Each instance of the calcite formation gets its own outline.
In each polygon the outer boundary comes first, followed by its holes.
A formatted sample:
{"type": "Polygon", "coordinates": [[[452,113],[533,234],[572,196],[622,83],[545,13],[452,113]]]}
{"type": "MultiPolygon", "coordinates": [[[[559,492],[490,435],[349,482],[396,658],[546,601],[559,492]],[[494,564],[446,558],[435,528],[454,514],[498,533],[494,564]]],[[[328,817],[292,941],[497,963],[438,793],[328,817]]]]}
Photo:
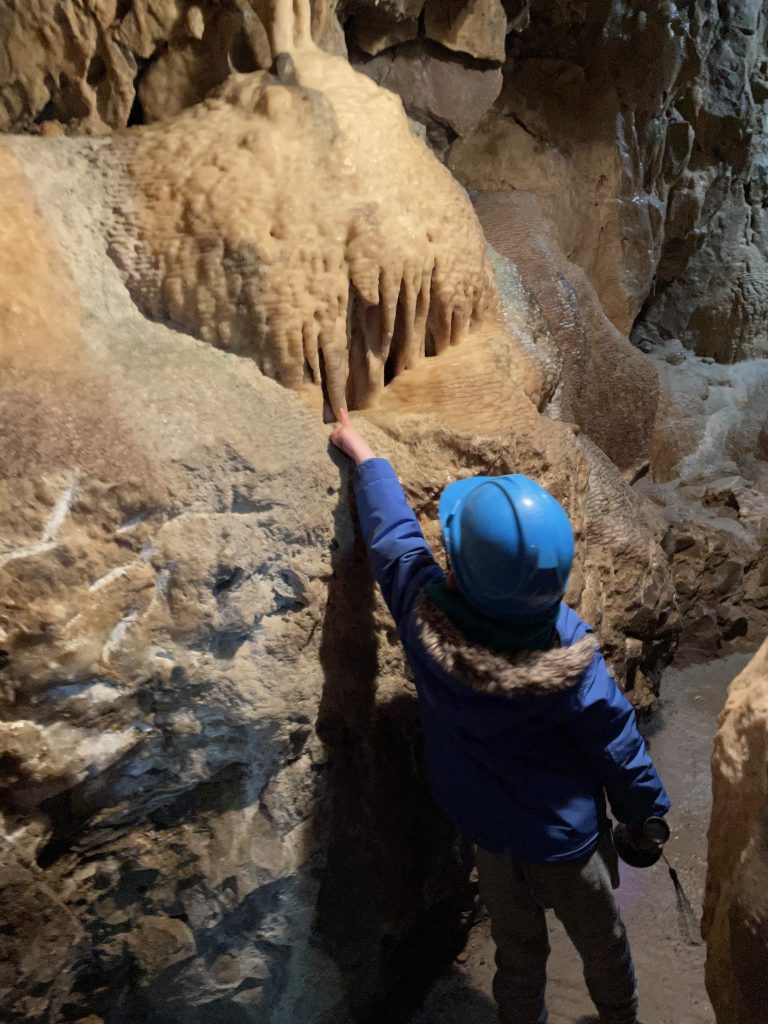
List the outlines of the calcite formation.
{"type": "Polygon", "coordinates": [[[313,971],[326,975],[325,1006],[340,1000],[327,959],[309,953],[307,938],[318,886],[311,878],[324,828],[313,816],[322,787],[324,755],[311,731],[323,687],[318,628],[327,573],[337,478],[314,418],[246,362],[230,367],[216,351],[141,320],[92,233],[87,160],[76,165],[59,150],[48,169],[66,165],[71,198],[78,194],[68,260],[39,213],[18,164],[2,149],[2,256],[0,266],[3,468],[0,490],[0,607],[3,788],[0,796],[3,935],[0,1016],[8,1022],[150,1019],[157,1004],[172,1008],[177,1021],[208,1011],[219,1019],[273,1019],[281,1000],[288,1021],[313,971]],[[301,493],[307,483],[320,500],[312,512],[301,493]]]}
{"type": "MultiPolygon", "coordinates": [[[[0,507],[2,674],[0,741],[9,784],[0,793],[4,919],[0,1016],[14,1024],[98,1020],[194,1023],[203,1018],[257,1024],[377,1018],[376,1004],[398,987],[415,942],[424,960],[426,934],[454,942],[461,931],[464,866],[450,829],[435,815],[420,767],[415,697],[353,525],[347,480],[327,457],[327,429],[296,395],[265,377],[252,359],[224,352],[143,316],[105,252],[114,227],[116,188],[111,141],[31,138],[3,145],[1,308],[13,343],[4,349],[2,423],[5,476],[0,507]]],[[[525,471],[539,478],[568,508],[580,543],[569,599],[597,624],[618,675],[644,698],[653,665],[675,634],[666,561],[647,519],[615,467],[573,427],[541,415],[563,384],[564,361],[537,304],[511,262],[492,256],[506,316],[486,321],[463,342],[395,377],[363,428],[378,452],[392,459],[438,552],[436,500],[443,485],[466,474],[525,471]]]]}
{"type": "Polygon", "coordinates": [[[579,426],[625,473],[630,482],[647,471],[651,460],[651,445],[659,393],[658,375],[652,364],[627,341],[608,319],[592,286],[580,268],[566,258],[559,245],[556,230],[546,220],[535,192],[518,191],[509,193],[473,193],[474,204],[490,244],[517,267],[526,290],[537,300],[548,337],[548,348],[558,367],[558,382],[548,404],[550,414],[579,426]]]}
{"type": "Polygon", "coordinates": [[[151,316],[173,322],[223,349],[253,358],[264,373],[290,388],[324,390],[332,409],[372,405],[387,380],[464,338],[494,299],[481,229],[463,190],[410,131],[399,100],[353,70],[347,62],[316,49],[307,32],[274,43],[281,52],[277,72],[234,77],[211,99],[168,121],[117,136],[101,157],[113,177],[115,217],[111,229],[112,251],[138,304],[151,316]]]}
{"type": "MultiPolygon", "coordinates": [[[[689,273],[688,250],[717,230],[716,188],[708,205],[678,186],[690,158],[693,129],[709,161],[720,122],[684,109],[646,118],[645,89],[663,94],[671,68],[690,84],[701,73],[679,62],[680,39],[665,39],[659,73],[648,84],[621,61],[646,23],[651,52],[672,12],[632,20],[611,7],[610,26],[566,3],[538,7],[526,39],[527,5],[472,0],[446,22],[433,2],[360,0],[337,8],[353,39],[367,39],[389,80],[459,166],[499,117],[495,172],[501,151],[529,159],[531,193],[474,196],[491,251],[463,191],[410,133],[400,100],[312,45],[342,50],[334,4],[137,0],[132,5],[0,0],[0,115],[3,127],[107,133],[103,138],[8,139],[0,148],[0,433],[0,757],[0,882],[5,897],[0,942],[0,1017],[12,1024],[201,1024],[285,1024],[380,1019],[408,964],[455,953],[467,870],[455,837],[432,807],[421,768],[415,695],[356,532],[346,469],[330,460],[317,400],[367,407],[363,428],[377,451],[393,460],[428,537],[440,551],[436,501],[442,486],[465,475],[529,472],[561,499],[574,524],[578,551],[567,599],[595,626],[616,674],[639,706],[647,704],[685,616],[699,616],[712,636],[741,635],[743,610],[732,595],[768,606],[764,537],[762,377],[744,364],[727,379],[694,362],[688,391],[672,378],[698,343],[682,328],[660,373],[620,332],[647,297],[654,268],[689,273]],[[659,488],[697,487],[711,519],[696,534],[659,488]],[[520,35],[515,61],[499,67],[502,6],[520,35]],[[589,72],[616,75],[618,96],[593,97],[583,49],[593,47],[589,72]],[[555,123],[553,110],[565,99],[590,125],[555,123]],[[616,157],[616,124],[633,143],[616,157]],[[669,198],[668,246],[657,226],[669,198]],[[496,111],[471,135],[506,80],[496,111]],[[540,209],[560,211],[554,228],[543,223],[540,209]]],[[[712,869],[739,882],[711,896],[719,908],[761,880],[759,826],[712,869]]],[[[721,763],[740,788],[746,818],[764,795],[726,736],[721,763]]],[[[742,929],[729,909],[731,949],[749,963],[760,928],[742,929]]],[[[748,4],[727,31],[698,29],[686,47],[753,25],[748,4]]],[[[758,700],[750,696],[736,732],[758,737],[758,700]]],[[[735,317],[759,307],[759,263],[751,291],[738,292],[735,317]]],[[[727,846],[728,830],[713,826],[713,851],[727,846]]],[[[702,107],[711,113],[718,87],[713,82],[702,107]]],[[[736,184],[747,180],[731,148],[736,184]]],[[[710,935],[724,935],[718,909],[710,935]]]]}
{"type": "MultiPolygon", "coordinates": [[[[402,96],[407,112],[427,127],[428,138],[469,188],[533,190],[555,224],[562,250],[585,270],[613,324],[640,343],[679,338],[688,349],[725,361],[765,355],[766,343],[765,109],[768,92],[768,63],[762,5],[752,0],[705,1],[640,9],[617,2],[598,6],[574,3],[502,4],[497,0],[452,0],[448,3],[317,0],[312,6],[312,33],[325,50],[344,54],[346,33],[353,61],[380,83],[402,96]]],[[[189,0],[136,0],[131,4],[60,0],[30,3],[2,0],[0,7],[0,130],[102,132],[157,120],[198,102],[232,72],[248,72],[272,66],[273,4],[258,0],[194,3],[189,0]]]]}
{"type": "Polygon", "coordinates": [[[706,987],[716,1012],[718,1024],[756,1024],[768,1018],[768,991],[765,984],[765,966],[768,956],[768,728],[768,640],[732,684],[721,716],[712,760],[713,808],[709,833],[708,874],[702,930],[707,943],[706,987]]]}

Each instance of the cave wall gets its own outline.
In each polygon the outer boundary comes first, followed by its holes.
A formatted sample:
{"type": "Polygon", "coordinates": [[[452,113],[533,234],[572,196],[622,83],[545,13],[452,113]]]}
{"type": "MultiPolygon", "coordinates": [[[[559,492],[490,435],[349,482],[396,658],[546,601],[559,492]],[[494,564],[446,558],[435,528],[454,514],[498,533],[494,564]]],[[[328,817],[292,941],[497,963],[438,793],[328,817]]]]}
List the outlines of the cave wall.
{"type": "MultiPolygon", "coordinates": [[[[130,185],[111,172],[117,135],[104,138],[9,138],[2,143],[0,303],[4,322],[2,416],[2,636],[2,874],[5,890],[0,1011],[8,1022],[175,1023],[327,1021],[367,1015],[398,988],[419,989],[412,967],[450,960],[468,919],[466,853],[431,806],[421,769],[415,698],[388,615],[376,591],[354,523],[347,469],[328,458],[327,435],[317,404],[269,379],[248,353],[225,351],[146,315],[114,250],[114,216],[140,222],[130,185]]],[[[596,623],[617,672],[641,703],[653,695],[653,671],[675,642],[674,593],[656,525],[636,502],[619,470],[577,425],[541,415],[568,390],[568,339],[552,336],[534,294],[509,257],[489,251],[501,303],[454,345],[393,378],[364,424],[374,446],[395,463],[431,541],[439,551],[436,499],[445,482],[473,473],[527,471],[542,481],[568,508],[580,543],[568,598],[596,623]]],[[[620,453],[629,468],[648,459],[655,397],[653,386],[620,453]]],[[[629,343],[607,331],[599,358],[620,350],[629,343]]],[[[260,266],[239,261],[239,283],[260,266]]],[[[230,186],[233,209],[243,200],[230,186]]]]}
{"type": "MultiPolygon", "coordinates": [[[[509,0],[405,0],[385,3],[317,0],[312,8],[312,34],[329,53],[348,53],[354,65],[401,97],[408,112],[463,184],[485,190],[533,190],[556,228],[564,253],[585,269],[611,321],[639,344],[677,338],[689,349],[724,362],[765,355],[768,283],[765,222],[768,77],[765,14],[760,0],[700,0],[686,5],[538,3],[532,7],[509,0]]],[[[3,47],[0,68],[0,130],[103,132],[168,116],[198,102],[231,73],[270,67],[271,5],[263,0],[227,0],[223,3],[157,0],[92,4],[79,0],[2,1],[0,7],[3,47]]]]}
{"type": "MultiPolygon", "coordinates": [[[[691,75],[689,34],[666,40],[663,18],[693,18],[704,6],[643,17],[481,0],[453,5],[403,0],[295,7],[326,54],[349,52],[363,82],[345,65],[337,95],[300,59],[275,61],[294,41],[269,4],[0,2],[0,105],[4,129],[39,137],[0,139],[0,259],[2,475],[0,653],[2,874],[7,893],[0,1012],[10,1022],[227,1024],[365,1019],[396,989],[419,990],[412,963],[449,960],[467,922],[466,853],[431,807],[420,766],[415,696],[356,531],[347,470],[329,459],[310,344],[293,330],[290,354],[258,322],[263,311],[294,314],[290,292],[279,295],[280,263],[300,248],[330,297],[322,309],[341,354],[350,335],[348,245],[367,244],[382,291],[370,294],[364,359],[338,366],[342,393],[358,374],[367,436],[396,465],[429,539],[439,548],[436,497],[448,481],[476,473],[530,472],[565,504],[579,543],[568,599],[597,629],[616,676],[639,707],[649,706],[682,631],[698,656],[756,637],[768,611],[761,377],[701,360],[685,331],[645,333],[652,357],[625,337],[634,316],[653,323],[652,281],[670,245],[664,209],[684,175],[691,132],[623,56],[642,31],[646,55],[664,38],[659,74],[691,75]],[[446,267],[441,343],[390,375],[384,336],[404,335],[400,300],[409,231],[446,267]],[[316,218],[291,205],[292,172],[344,199],[346,158],[381,205],[356,223],[342,203],[327,203],[324,237],[307,239],[290,217],[316,218]],[[487,173],[523,167],[524,181],[466,178],[476,209],[418,138],[459,174],[481,151],[491,126],[498,137],[477,166],[487,173]],[[663,105],[651,184],[630,166],[652,143],[644,113],[663,105]],[[556,111],[576,96],[590,112],[577,129],[556,111]],[[269,218],[254,203],[265,178],[278,185],[269,218]],[[553,119],[546,145],[528,131],[536,96],[538,125],[553,119]],[[594,175],[609,167],[600,203],[589,212],[594,175]],[[358,89],[371,118],[338,98],[358,89]],[[414,157],[374,163],[394,143],[414,157]],[[635,148],[624,165],[617,123],[635,148]],[[413,135],[395,99],[370,80],[401,94],[413,135]],[[394,318],[375,311],[388,289],[394,318]],[[500,25],[512,32],[501,53],[500,25]]],[[[709,235],[692,206],[691,238],[709,235]]],[[[723,18],[711,38],[737,28],[723,18]]]]}
{"type": "MultiPolygon", "coordinates": [[[[87,0],[4,0],[0,6],[0,131],[39,131],[101,134],[133,124],[151,123],[201,101],[233,72],[245,73],[269,67],[274,56],[269,40],[275,14],[270,0],[108,0],[96,4],[87,0]]],[[[345,53],[344,38],[331,6],[314,5],[312,33],[329,52],[345,53]]]]}
{"type": "MultiPolygon", "coordinates": [[[[3,255],[0,300],[7,331],[2,353],[3,504],[2,509],[2,754],[7,783],[0,794],[5,888],[2,1013],[8,1021],[201,1022],[213,1013],[222,1022],[345,1019],[390,997],[414,966],[451,957],[467,919],[465,853],[431,806],[420,767],[415,698],[390,621],[373,584],[351,510],[348,474],[328,458],[327,433],[316,407],[264,376],[252,361],[144,317],[107,250],[115,192],[109,178],[93,175],[104,144],[85,139],[14,139],[3,145],[3,255]]],[[[539,414],[563,383],[564,364],[514,266],[498,255],[493,260],[506,316],[394,380],[363,427],[376,448],[396,464],[430,539],[439,551],[436,499],[443,484],[466,474],[525,470],[543,481],[567,507],[580,540],[569,598],[596,623],[617,671],[641,702],[652,695],[652,671],[674,642],[673,592],[659,536],[617,469],[577,428],[539,414]]],[[[631,461],[650,443],[647,419],[631,461]]]]}
{"type": "Polygon", "coordinates": [[[766,16],[762,2],[644,4],[534,5],[530,26],[510,39],[501,96],[472,132],[452,143],[445,158],[463,183],[487,189],[530,189],[537,193],[558,230],[565,252],[586,270],[612,322],[639,342],[676,338],[698,354],[726,362],[765,355],[768,347],[764,325],[768,292],[766,265],[766,16]]]}
{"type": "Polygon", "coordinates": [[[768,722],[768,640],[732,684],[720,718],[712,761],[713,809],[709,835],[708,871],[702,932],[707,942],[706,984],[715,1010],[718,1024],[757,1024],[768,1016],[768,991],[765,985],[765,965],[768,958],[768,722]]]}

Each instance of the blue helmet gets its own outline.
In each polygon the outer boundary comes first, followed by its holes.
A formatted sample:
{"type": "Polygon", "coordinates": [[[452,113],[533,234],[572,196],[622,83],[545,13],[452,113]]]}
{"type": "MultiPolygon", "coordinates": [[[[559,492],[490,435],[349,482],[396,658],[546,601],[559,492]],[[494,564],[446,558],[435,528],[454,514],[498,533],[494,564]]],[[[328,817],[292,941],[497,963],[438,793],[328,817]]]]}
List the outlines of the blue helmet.
{"type": "Polygon", "coordinates": [[[444,489],[439,501],[439,517],[448,554],[461,593],[472,606],[494,619],[507,623],[527,624],[545,619],[555,612],[565,592],[574,554],[573,532],[567,515],[557,500],[535,482],[520,474],[498,477],[475,477],[454,482],[444,489]]]}

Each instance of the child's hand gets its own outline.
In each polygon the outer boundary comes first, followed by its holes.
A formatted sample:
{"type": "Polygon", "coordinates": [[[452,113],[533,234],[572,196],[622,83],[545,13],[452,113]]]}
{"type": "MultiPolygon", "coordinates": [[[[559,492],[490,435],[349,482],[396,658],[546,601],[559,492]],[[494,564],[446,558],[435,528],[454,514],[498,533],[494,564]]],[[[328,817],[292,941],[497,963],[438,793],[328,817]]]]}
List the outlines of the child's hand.
{"type": "Polygon", "coordinates": [[[339,411],[340,425],[331,432],[330,441],[357,464],[376,456],[357,429],[350,422],[346,410],[343,406],[339,411]]]}

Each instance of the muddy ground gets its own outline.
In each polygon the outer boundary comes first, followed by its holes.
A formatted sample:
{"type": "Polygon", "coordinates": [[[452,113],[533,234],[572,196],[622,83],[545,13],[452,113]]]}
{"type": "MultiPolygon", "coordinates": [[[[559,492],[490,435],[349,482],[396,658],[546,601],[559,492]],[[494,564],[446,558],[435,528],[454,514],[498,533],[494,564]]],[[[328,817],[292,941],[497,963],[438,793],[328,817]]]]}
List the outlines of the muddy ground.
{"type": "MultiPolygon", "coordinates": [[[[736,655],[722,660],[664,673],[662,707],[644,729],[653,757],[674,804],[670,820],[673,832],[667,852],[697,919],[700,915],[706,871],[706,836],[711,800],[709,764],[717,717],[730,682],[749,660],[749,655],[736,655]]],[[[640,993],[640,1020],[645,1024],[713,1024],[715,1018],[704,989],[704,948],[697,930],[697,922],[683,914],[666,866],[661,863],[643,871],[623,867],[619,899],[634,952],[640,993]]],[[[491,996],[494,949],[486,918],[473,929],[468,946],[450,972],[434,985],[423,1008],[412,1018],[410,1024],[499,1024],[491,996]]],[[[548,1004],[551,1024],[573,1024],[593,1019],[594,1011],[585,988],[578,958],[558,921],[550,914],[551,957],[549,963],[548,1004]]]]}

